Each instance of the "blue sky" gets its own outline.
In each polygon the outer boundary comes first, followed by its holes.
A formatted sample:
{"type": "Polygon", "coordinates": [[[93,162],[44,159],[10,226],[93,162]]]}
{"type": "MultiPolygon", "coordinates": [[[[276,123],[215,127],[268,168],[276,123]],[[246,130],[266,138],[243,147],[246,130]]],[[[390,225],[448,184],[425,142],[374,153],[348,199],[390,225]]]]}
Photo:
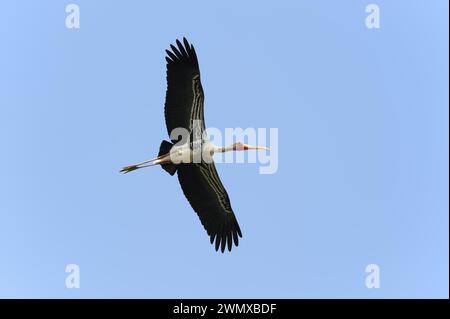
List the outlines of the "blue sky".
{"type": "Polygon", "coordinates": [[[367,29],[365,23],[367,1],[172,1],[158,4],[147,1],[28,1],[3,1],[0,6],[0,168],[0,297],[60,297],[190,298],[201,297],[345,298],[448,297],[449,267],[448,1],[370,1],[380,5],[381,29],[367,29]],[[230,254],[217,254],[180,189],[177,179],[156,168],[125,175],[117,173],[121,166],[153,156],[166,133],[162,112],[166,86],[164,51],[175,38],[185,36],[196,45],[206,98],[205,109],[206,125],[224,129],[228,127],[279,128],[279,165],[276,175],[258,175],[258,164],[219,164],[218,169],[244,234],[241,245],[230,254]],[[65,6],[71,2],[80,5],[80,30],[65,28],[65,6]],[[65,288],[65,267],[72,262],[80,266],[80,289],[65,288]],[[374,263],[380,266],[380,289],[367,289],[365,266],[374,263]]]}

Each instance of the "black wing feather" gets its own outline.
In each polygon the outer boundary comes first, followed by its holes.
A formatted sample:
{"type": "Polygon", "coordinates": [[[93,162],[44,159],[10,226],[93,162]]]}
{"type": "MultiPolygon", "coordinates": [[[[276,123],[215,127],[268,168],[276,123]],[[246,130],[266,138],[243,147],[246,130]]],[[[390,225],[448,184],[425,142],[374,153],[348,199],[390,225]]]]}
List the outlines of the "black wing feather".
{"type": "MultiPolygon", "coordinates": [[[[194,47],[189,44],[187,40],[183,38],[184,46],[179,40],[175,40],[178,47],[170,45],[171,51],[166,50],[167,72],[167,88],[165,106],[165,115],[166,125],[169,137],[173,129],[180,128],[191,129],[193,120],[201,120],[203,130],[205,126],[204,122],[203,107],[204,96],[202,86],[200,80],[200,71],[196,53],[194,47]],[[192,110],[195,103],[195,107],[200,108],[199,112],[194,112],[198,118],[191,118],[192,110]],[[194,96],[197,97],[194,104],[194,96]],[[195,82],[195,91],[194,88],[194,80],[195,82]]],[[[171,142],[176,143],[180,141],[180,137],[174,137],[171,142]]]]}
{"type": "Polygon", "coordinates": [[[210,237],[211,244],[215,242],[216,251],[220,248],[223,253],[227,244],[230,251],[233,243],[238,247],[238,236],[242,236],[237,220],[232,210],[228,195],[217,174],[214,163],[203,163],[201,164],[182,164],[178,165],[178,179],[185,195],[194,210],[198,215],[202,224],[210,237]],[[213,177],[218,184],[215,191],[209,182],[208,181],[213,177]]]}

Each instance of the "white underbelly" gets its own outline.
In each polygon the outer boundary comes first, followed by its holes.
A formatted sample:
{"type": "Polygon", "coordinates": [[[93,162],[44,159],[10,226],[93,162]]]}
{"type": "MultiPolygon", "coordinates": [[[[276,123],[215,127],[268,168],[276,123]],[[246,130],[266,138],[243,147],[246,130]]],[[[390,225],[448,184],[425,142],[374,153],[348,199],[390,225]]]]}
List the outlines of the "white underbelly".
{"type": "Polygon", "coordinates": [[[196,146],[195,144],[192,150],[189,143],[181,145],[177,145],[172,148],[170,152],[170,157],[171,161],[175,164],[186,163],[192,163],[211,162],[214,152],[214,145],[209,141],[204,141],[196,146]]]}

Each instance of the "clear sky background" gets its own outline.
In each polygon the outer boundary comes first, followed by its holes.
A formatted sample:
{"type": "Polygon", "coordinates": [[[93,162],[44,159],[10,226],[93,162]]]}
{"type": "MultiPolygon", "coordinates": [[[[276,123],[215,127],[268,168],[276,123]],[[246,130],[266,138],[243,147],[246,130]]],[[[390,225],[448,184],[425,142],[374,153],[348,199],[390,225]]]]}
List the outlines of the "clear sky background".
{"type": "Polygon", "coordinates": [[[332,297],[378,298],[383,297],[449,297],[449,242],[448,1],[375,1],[381,8],[381,29],[366,29],[366,1],[158,1],[9,1],[0,3],[0,297],[164,297],[168,298],[207,297],[281,297],[285,298],[332,297]],[[177,179],[157,168],[126,175],[117,173],[123,165],[154,156],[166,135],[163,108],[166,87],[164,49],[178,37],[186,36],[197,48],[206,98],[205,111],[207,125],[223,129],[227,127],[269,127],[279,128],[279,169],[275,175],[259,175],[257,164],[221,164],[217,166],[244,234],[241,245],[230,253],[215,253],[198,219],[181,192],[177,179]],[[65,27],[65,6],[71,2],[81,6],[81,29],[72,31],[65,27]],[[81,289],[65,288],[65,266],[71,263],[81,266],[81,289]],[[377,263],[381,271],[380,289],[365,288],[365,265],[377,263]]]}

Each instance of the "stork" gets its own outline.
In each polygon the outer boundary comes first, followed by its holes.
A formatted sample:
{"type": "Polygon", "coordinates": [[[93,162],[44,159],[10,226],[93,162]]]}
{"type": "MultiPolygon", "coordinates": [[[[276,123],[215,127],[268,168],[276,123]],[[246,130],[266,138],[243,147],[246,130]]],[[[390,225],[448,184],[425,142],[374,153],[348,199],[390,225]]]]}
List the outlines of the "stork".
{"type": "Polygon", "coordinates": [[[193,45],[184,38],[182,44],[177,38],[176,45],[170,45],[171,51],[166,49],[167,87],[164,112],[166,125],[171,142],[163,140],[160,146],[158,156],[153,159],[123,167],[121,172],[126,173],[142,168],[159,165],[171,175],[177,173],[179,182],[185,196],[196,213],[210,238],[211,244],[215,243],[215,249],[224,252],[227,245],[230,252],[234,243],[237,247],[242,233],[235,215],[232,209],[229,197],[217,173],[213,159],[214,154],[232,151],[257,150],[270,150],[266,147],[246,145],[240,142],[224,147],[217,146],[208,140],[206,133],[204,117],[204,94],[200,79],[200,72],[197,56],[193,45]],[[186,134],[179,135],[173,133],[182,128],[186,134]]]}

